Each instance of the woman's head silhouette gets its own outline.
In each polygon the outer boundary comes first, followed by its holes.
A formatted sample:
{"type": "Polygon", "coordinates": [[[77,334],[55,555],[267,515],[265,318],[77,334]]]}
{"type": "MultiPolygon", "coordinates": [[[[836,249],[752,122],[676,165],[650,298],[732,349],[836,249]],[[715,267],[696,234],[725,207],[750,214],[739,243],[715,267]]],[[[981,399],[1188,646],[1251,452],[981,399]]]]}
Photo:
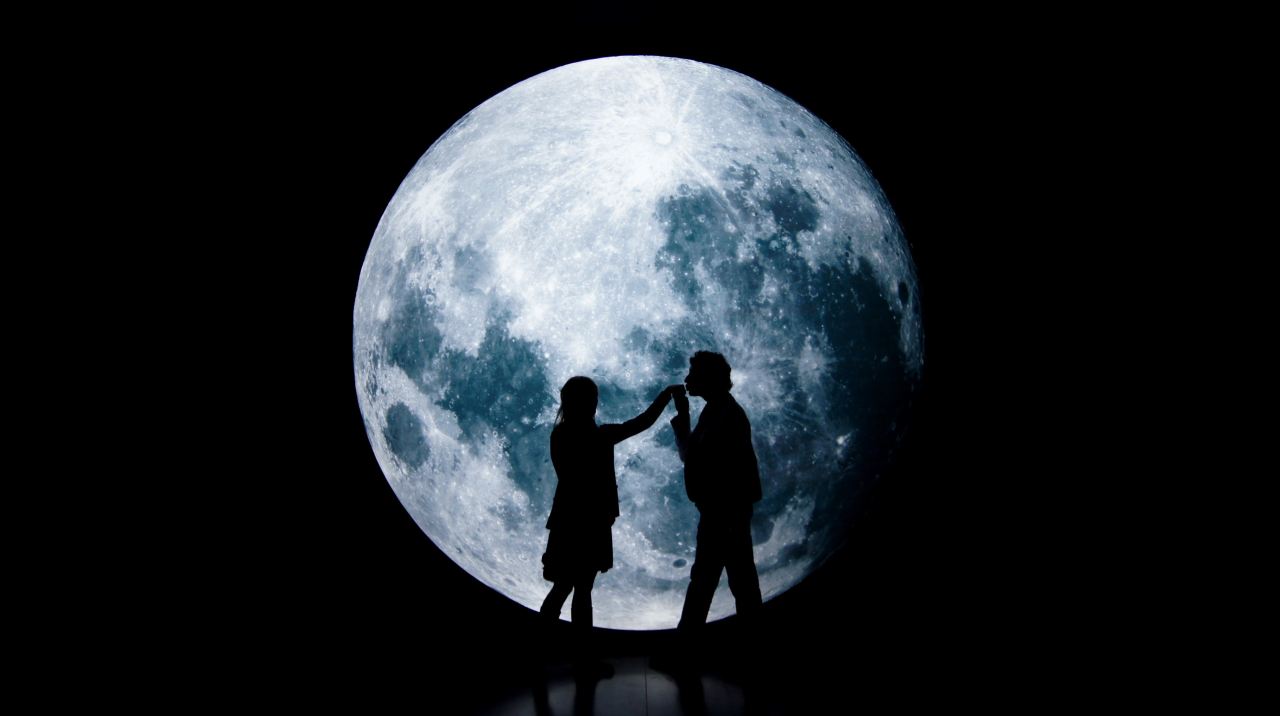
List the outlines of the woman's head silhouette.
{"type": "Polygon", "coordinates": [[[561,403],[557,417],[556,425],[567,422],[593,421],[598,402],[598,388],[592,380],[583,376],[575,376],[566,381],[560,392],[561,403]]]}

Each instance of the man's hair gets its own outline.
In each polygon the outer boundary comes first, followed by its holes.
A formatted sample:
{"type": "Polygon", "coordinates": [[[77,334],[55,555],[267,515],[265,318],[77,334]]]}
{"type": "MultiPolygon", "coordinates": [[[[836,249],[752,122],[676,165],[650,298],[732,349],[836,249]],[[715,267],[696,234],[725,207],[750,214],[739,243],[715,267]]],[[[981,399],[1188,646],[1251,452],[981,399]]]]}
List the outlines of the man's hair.
{"type": "Polygon", "coordinates": [[[724,356],[719,353],[708,351],[697,351],[690,359],[691,368],[698,370],[701,375],[705,376],[711,389],[728,391],[733,385],[730,378],[731,368],[724,356]]]}

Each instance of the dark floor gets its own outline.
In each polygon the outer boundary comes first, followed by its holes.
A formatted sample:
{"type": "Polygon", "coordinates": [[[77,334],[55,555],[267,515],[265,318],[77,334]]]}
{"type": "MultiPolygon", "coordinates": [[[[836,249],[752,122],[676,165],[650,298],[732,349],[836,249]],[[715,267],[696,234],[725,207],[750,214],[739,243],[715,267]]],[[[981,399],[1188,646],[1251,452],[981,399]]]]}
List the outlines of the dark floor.
{"type": "Polygon", "coordinates": [[[751,682],[713,673],[695,673],[677,676],[653,669],[645,657],[621,657],[607,660],[616,669],[612,678],[577,677],[568,665],[546,667],[541,674],[532,678],[527,686],[514,688],[491,703],[477,705],[477,713],[510,716],[529,714],[534,716],[598,714],[637,716],[656,714],[759,714],[786,713],[782,703],[770,694],[761,693],[751,682]]]}
{"type": "Polygon", "coordinates": [[[495,645],[491,656],[435,664],[434,671],[409,677],[409,682],[427,688],[440,713],[491,715],[524,714],[538,715],[783,714],[845,713],[870,708],[915,706],[1020,704],[1020,694],[1037,693],[1039,685],[1030,675],[1038,667],[1034,660],[1003,650],[996,641],[969,640],[961,647],[946,633],[923,634],[909,630],[897,635],[879,634],[872,624],[861,636],[846,631],[766,632],[749,637],[735,632],[731,622],[713,625],[701,649],[681,650],[669,632],[643,634],[596,631],[596,644],[602,660],[615,670],[612,678],[595,678],[575,669],[568,654],[551,654],[527,644],[495,645]],[[686,668],[672,670],[652,657],[665,654],[685,657],[686,668]]]}

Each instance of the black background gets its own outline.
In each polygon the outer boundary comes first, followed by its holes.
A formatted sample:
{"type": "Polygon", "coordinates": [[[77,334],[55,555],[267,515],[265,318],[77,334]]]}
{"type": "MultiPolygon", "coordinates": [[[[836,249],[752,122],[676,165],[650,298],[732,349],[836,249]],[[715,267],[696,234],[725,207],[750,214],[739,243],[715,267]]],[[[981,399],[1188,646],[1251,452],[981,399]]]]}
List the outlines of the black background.
{"type": "MultiPolygon", "coordinates": [[[[855,23],[748,41],[744,30],[708,25],[706,30],[677,32],[626,15],[588,14],[555,31],[440,44],[437,35],[348,44],[333,37],[284,45],[259,40],[241,55],[213,55],[200,71],[220,92],[199,114],[225,211],[210,211],[209,224],[227,238],[212,260],[224,269],[210,318],[229,339],[213,344],[222,377],[206,386],[214,414],[212,468],[217,473],[186,531],[201,543],[202,560],[182,588],[209,643],[232,643],[245,664],[301,665],[328,670],[411,665],[442,690],[458,675],[536,657],[532,613],[479,584],[444,556],[413,523],[380,473],[358,411],[351,354],[351,316],[360,267],[380,215],[408,171],[433,141],[468,110],[518,81],[569,62],[624,53],[686,57],[739,71],[779,90],[830,124],[864,160],[896,211],[918,267],[925,336],[925,381],[906,444],[853,528],[849,545],[806,581],[767,605],[771,622],[792,641],[787,659],[837,660],[814,670],[831,676],[852,663],[976,680],[1043,674],[1046,662],[1069,659],[1097,584],[1074,556],[1089,537],[1061,529],[1076,502],[1065,397],[1076,388],[1069,294],[1058,290],[1068,272],[1062,253],[1072,183],[1090,161],[1089,104],[1077,102],[1080,54],[1045,52],[1046,37],[947,34],[913,42],[855,23]],[[795,642],[819,644],[830,656],[794,652],[795,642]]],[[[611,632],[608,646],[619,653],[644,653],[663,637],[611,632]]],[[[748,28],[763,32],[771,20],[761,16],[748,28]]]]}
{"type": "MultiPolygon", "coordinates": [[[[1243,652],[1217,638],[1258,632],[1234,582],[1259,570],[1244,548],[1261,523],[1235,516],[1253,472],[1234,469],[1250,441],[1244,411],[1199,408],[1253,391],[1257,367],[1237,349],[1260,325],[1230,319],[1260,286],[1233,261],[1266,233],[1237,223],[1259,190],[1257,125],[1262,48],[1248,14],[1076,8],[910,9],[898,16],[867,6],[630,3],[622,0],[552,9],[540,3],[412,12],[314,7],[273,15],[259,8],[21,10],[14,17],[6,119],[13,122],[11,276],[22,287],[9,311],[15,421],[10,472],[15,649],[26,666],[58,676],[52,695],[229,695],[237,701],[266,687],[287,698],[323,699],[367,673],[390,675],[360,697],[409,692],[423,702],[467,682],[489,690],[540,655],[527,612],[461,573],[414,525],[380,474],[357,412],[351,356],[351,313],[361,262],[381,212],[414,161],[461,115],[514,83],[567,62],[634,52],[686,57],[739,70],[787,94],[833,126],[865,161],[897,212],[919,270],[925,329],[925,384],[906,446],[855,525],[848,547],[803,583],[765,606],[780,637],[757,650],[777,666],[862,689],[869,666],[896,677],[895,697],[924,691],[949,700],[961,688],[984,699],[1028,689],[1052,698],[1128,683],[1179,697],[1200,683],[1200,663],[1243,652]]],[[[645,654],[662,635],[609,635],[610,651],[645,654]]]]}

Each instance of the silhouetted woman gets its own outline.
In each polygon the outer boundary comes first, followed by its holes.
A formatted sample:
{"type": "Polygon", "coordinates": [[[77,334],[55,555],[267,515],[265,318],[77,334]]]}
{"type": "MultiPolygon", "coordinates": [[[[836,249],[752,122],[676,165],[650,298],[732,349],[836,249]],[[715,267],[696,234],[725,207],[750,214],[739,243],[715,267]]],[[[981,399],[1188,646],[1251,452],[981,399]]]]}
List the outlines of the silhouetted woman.
{"type": "Polygon", "coordinates": [[[546,552],[543,556],[544,578],[554,583],[539,611],[548,622],[556,621],[569,594],[573,592],[571,615],[575,631],[582,635],[589,631],[592,623],[591,590],[597,573],[609,570],[613,565],[611,526],[620,513],[612,446],[651,427],[669,402],[674,386],[664,389],[642,414],[621,424],[596,425],[595,414],[598,402],[598,386],[589,378],[578,376],[569,379],[561,389],[561,406],[550,439],[551,456],[558,482],[547,527],[550,531],[546,552]]]}

